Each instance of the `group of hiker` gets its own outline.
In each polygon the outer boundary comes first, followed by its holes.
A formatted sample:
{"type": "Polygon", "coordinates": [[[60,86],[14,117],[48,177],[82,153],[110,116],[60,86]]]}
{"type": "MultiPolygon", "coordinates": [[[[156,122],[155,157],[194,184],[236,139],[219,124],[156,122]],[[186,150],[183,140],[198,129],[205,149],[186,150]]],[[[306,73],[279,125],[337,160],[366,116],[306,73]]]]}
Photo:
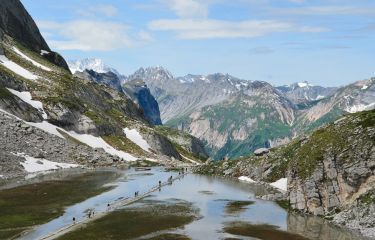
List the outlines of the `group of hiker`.
{"type": "MultiPolygon", "coordinates": [[[[89,219],[90,218],[94,216],[94,211],[92,210],[90,210],[87,215],[89,219]]],[[[188,168],[181,168],[183,169],[179,171],[179,175],[184,174],[187,169],[188,168]]],[[[173,176],[171,176],[168,178],[168,182],[171,184],[173,180],[173,176]]],[[[161,183],[160,179],[158,183],[159,189],[160,190],[162,186],[162,182],[161,183]]],[[[134,193],[134,197],[138,197],[139,195],[139,191],[137,191],[134,193]]],[[[76,222],[76,218],[74,216],[73,218],[73,224],[77,223],[76,222]]],[[[110,204],[111,203],[108,203],[107,205],[107,209],[109,212],[110,204]]]]}

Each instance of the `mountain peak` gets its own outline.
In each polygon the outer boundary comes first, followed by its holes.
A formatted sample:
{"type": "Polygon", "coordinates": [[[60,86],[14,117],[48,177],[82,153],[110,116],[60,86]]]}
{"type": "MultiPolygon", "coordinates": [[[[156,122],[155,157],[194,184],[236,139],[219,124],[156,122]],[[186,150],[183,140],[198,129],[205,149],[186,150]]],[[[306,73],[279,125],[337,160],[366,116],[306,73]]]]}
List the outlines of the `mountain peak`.
{"type": "Polygon", "coordinates": [[[315,86],[311,84],[307,81],[302,81],[304,82],[298,82],[291,85],[292,87],[297,88],[295,87],[302,88],[306,88],[315,86]]]}
{"type": "Polygon", "coordinates": [[[68,64],[70,69],[72,73],[78,72],[82,72],[86,70],[92,70],[98,73],[103,73],[112,72],[116,74],[116,76],[120,74],[114,69],[106,65],[103,61],[103,60],[96,58],[84,58],[86,59],[78,60],[68,61],[68,64]]]}

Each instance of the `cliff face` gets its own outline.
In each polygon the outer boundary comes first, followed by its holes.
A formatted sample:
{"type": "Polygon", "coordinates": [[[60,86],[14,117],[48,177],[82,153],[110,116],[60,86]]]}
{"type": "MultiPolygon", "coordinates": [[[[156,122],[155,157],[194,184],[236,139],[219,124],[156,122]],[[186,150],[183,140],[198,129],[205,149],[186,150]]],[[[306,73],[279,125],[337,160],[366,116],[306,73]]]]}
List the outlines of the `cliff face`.
{"type": "Polygon", "coordinates": [[[125,93],[126,93],[136,102],[137,102],[144,112],[144,114],[147,120],[154,125],[160,125],[162,124],[160,116],[160,112],[158,103],[157,102],[151,93],[149,89],[146,84],[142,81],[138,80],[127,81],[123,86],[123,89],[125,93]]]}
{"type": "Polygon", "coordinates": [[[323,215],[328,214],[335,210],[353,204],[363,194],[374,188],[375,184],[375,111],[348,116],[339,120],[325,128],[320,129],[313,133],[299,149],[301,155],[296,163],[306,167],[306,171],[299,167],[295,167],[291,166],[287,174],[288,180],[288,186],[289,200],[293,208],[301,210],[318,215],[323,215]],[[303,160],[302,153],[306,154],[303,160]]]}
{"type": "Polygon", "coordinates": [[[42,55],[44,58],[58,66],[62,67],[69,71],[68,65],[61,55],[55,52],[51,51],[48,45],[42,36],[37,26],[32,18],[28,13],[22,4],[19,0],[7,0],[5,1],[1,1],[0,8],[0,39],[3,39],[5,35],[9,36],[29,49],[37,53],[42,55]],[[42,54],[41,50],[44,50],[43,54],[42,54]]]}

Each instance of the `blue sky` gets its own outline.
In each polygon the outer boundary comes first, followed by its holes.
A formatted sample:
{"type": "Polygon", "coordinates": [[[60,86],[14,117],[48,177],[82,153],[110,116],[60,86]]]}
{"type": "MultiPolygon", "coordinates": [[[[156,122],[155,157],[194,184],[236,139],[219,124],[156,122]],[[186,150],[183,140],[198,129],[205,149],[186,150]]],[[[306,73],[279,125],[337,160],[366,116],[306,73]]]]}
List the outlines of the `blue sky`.
{"type": "Polygon", "coordinates": [[[300,81],[308,81],[314,84],[328,86],[336,86],[375,76],[375,0],[147,0],[67,0],[61,1],[39,0],[21,0],[37,23],[50,46],[68,59],[73,60],[89,57],[101,58],[110,66],[125,74],[130,74],[140,67],[155,66],[164,66],[176,76],[188,74],[206,74],[218,72],[227,73],[247,80],[264,80],[276,85],[287,84],[300,81]]]}

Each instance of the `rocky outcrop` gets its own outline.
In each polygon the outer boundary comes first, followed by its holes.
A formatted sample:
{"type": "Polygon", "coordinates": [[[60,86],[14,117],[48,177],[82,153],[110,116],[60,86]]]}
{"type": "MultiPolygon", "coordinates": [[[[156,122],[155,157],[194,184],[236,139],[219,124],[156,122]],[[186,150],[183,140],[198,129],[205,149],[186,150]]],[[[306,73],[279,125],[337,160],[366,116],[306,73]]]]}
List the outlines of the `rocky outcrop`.
{"type": "Polygon", "coordinates": [[[11,113],[16,116],[25,120],[25,121],[36,122],[41,122],[43,119],[42,115],[39,111],[28,104],[24,102],[16,96],[15,96],[5,88],[0,85],[0,109],[4,110],[11,113]]]}
{"type": "Polygon", "coordinates": [[[160,112],[158,103],[157,102],[144,82],[140,80],[133,80],[131,81],[127,81],[123,86],[124,91],[143,109],[145,117],[149,120],[148,121],[154,125],[160,125],[162,124],[160,116],[160,112]]]}
{"type": "Polygon", "coordinates": [[[51,51],[48,45],[42,36],[37,26],[32,18],[28,13],[22,4],[19,0],[7,0],[1,2],[0,7],[0,39],[2,39],[5,34],[11,37],[23,45],[31,50],[36,52],[40,55],[42,50],[49,52],[43,55],[46,59],[58,66],[62,67],[69,71],[68,65],[64,59],[57,53],[51,51]]]}

